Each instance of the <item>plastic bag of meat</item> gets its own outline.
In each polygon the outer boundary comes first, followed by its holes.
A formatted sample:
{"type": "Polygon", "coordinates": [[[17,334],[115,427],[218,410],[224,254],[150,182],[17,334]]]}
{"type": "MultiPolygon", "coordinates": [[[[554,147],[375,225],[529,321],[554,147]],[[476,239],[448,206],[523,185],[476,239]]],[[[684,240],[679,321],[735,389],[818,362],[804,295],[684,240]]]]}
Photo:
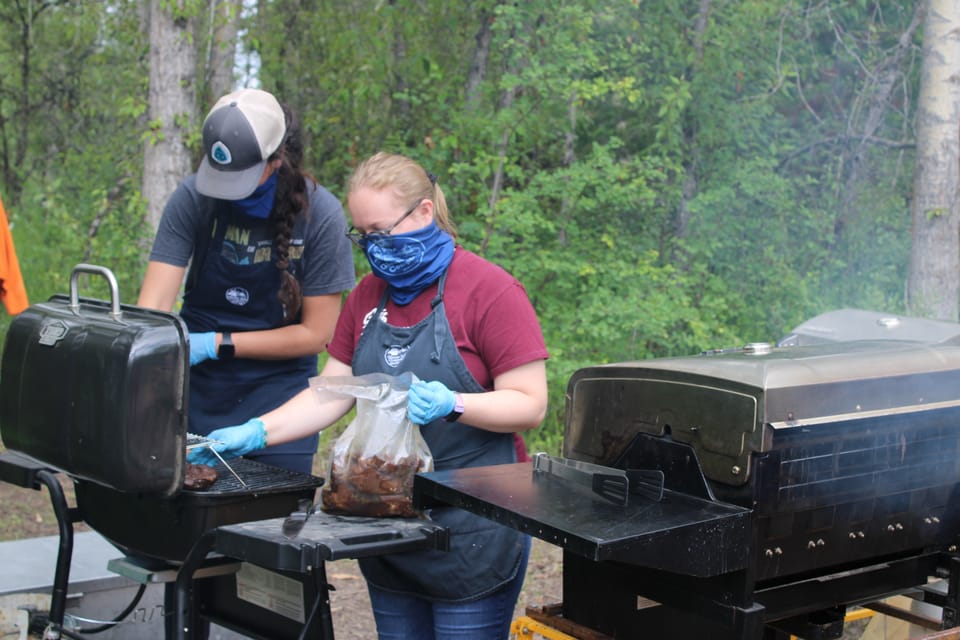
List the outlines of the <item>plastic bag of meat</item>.
{"type": "Polygon", "coordinates": [[[417,472],[433,470],[433,458],[416,425],[409,421],[406,410],[409,386],[418,379],[409,372],[395,377],[380,373],[354,377],[314,377],[310,386],[321,393],[329,392],[356,397],[356,416],[334,443],[329,455],[325,483],[320,493],[324,512],[375,517],[415,517],[420,515],[412,506],[413,477],[417,472]]]}

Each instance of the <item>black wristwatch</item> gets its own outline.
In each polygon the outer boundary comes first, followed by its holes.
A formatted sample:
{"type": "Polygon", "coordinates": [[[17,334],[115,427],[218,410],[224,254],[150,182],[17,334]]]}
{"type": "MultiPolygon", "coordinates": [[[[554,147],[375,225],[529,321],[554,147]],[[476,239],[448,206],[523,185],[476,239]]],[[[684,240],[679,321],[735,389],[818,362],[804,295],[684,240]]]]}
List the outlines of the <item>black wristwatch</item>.
{"type": "Polygon", "coordinates": [[[455,405],[453,409],[444,419],[448,422],[455,422],[462,416],[464,409],[463,399],[460,393],[455,393],[455,405]]]}
{"type": "Polygon", "coordinates": [[[224,331],[222,334],[221,342],[217,350],[217,358],[220,360],[229,360],[234,358],[235,354],[235,347],[232,340],[232,336],[230,332],[224,331]]]}

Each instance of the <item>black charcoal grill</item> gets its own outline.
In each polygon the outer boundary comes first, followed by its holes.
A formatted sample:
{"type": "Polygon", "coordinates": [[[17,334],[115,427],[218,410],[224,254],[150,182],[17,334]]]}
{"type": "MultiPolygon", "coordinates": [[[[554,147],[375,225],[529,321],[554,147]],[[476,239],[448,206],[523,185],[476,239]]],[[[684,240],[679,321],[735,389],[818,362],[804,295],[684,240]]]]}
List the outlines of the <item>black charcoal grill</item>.
{"type": "Polygon", "coordinates": [[[563,622],[614,638],[826,638],[841,637],[845,608],[905,592],[943,608],[937,628],[955,627],[960,577],[956,553],[960,529],[960,326],[854,311],[828,315],[805,324],[780,346],[758,344],[683,358],[661,359],[583,368],[568,383],[563,458],[608,467],[603,476],[629,475],[624,470],[663,472],[662,495],[631,491],[623,504],[598,490],[598,483],[582,483],[521,464],[421,474],[415,483],[415,500],[421,508],[439,503],[460,506],[563,547],[563,622]],[[866,322],[868,339],[856,340],[856,324],[866,322]]]}
{"type": "Polygon", "coordinates": [[[78,516],[124,552],[175,562],[182,561],[201,534],[216,526],[284,515],[296,510],[301,499],[311,499],[322,479],[244,460],[229,464],[246,483],[245,487],[221,464],[217,482],[206,491],[183,491],[187,421],[189,366],[187,329],[177,315],[120,304],[116,280],[109,270],[95,265],[78,265],[71,275],[70,296],[55,295],[46,303],[33,305],[13,319],[7,333],[0,372],[0,434],[7,449],[67,474],[75,482],[78,516]],[[81,273],[104,277],[111,287],[111,302],[80,298],[78,281],[81,273]]]}
{"type": "Polygon", "coordinates": [[[0,371],[0,435],[8,451],[0,453],[0,480],[31,488],[48,487],[61,534],[47,637],[59,637],[63,624],[75,521],[84,521],[128,556],[116,565],[152,582],[176,568],[176,581],[165,584],[165,637],[171,640],[205,639],[211,621],[255,638],[333,638],[325,560],[447,547],[446,530],[427,521],[339,517],[317,512],[311,502],[323,479],[241,458],[217,466],[218,480],[204,491],[184,490],[185,448],[197,438],[187,433],[188,333],[179,316],[120,304],[116,280],[108,268],[79,264],[71,274],[70,295],[32,306],[13,319],[7,333],[0,371]],[[78,277],[85,273],[104,277],[112,289],[110,302],[79,297],[78,277]],[[255,592],[262,587],[260,570],[269,589],[283,583],[287,598],[253,598],[239,587],[255,592]],[[65,473],[74,483],[77,507],[69,509],[57,472],[65,473]]]}
{"type": "Polygon", "coordinates": [[[76,500],[85,522],[128,555],[141,555],[174,562],[182,561],[203,533],[218,526],[273,518],[296,510],[300,499],[310,500],[323,479],[241,458],[229,461],[229,465],[246,484],[241,484],[222,463],[217,465],[218,478],[212,486],[202,491],[183,490],[173,498],[158,498],[151,494],[121,492],[97,483],[84,480],[75,481],[76,500]]]}

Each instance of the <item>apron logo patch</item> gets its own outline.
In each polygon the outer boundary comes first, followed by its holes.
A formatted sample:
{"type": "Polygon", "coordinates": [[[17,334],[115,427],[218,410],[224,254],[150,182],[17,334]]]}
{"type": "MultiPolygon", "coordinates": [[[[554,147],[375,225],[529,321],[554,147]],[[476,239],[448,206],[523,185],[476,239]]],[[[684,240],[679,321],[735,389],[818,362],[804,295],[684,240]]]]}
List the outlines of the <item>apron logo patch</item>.
{"type": "Polygon", "coordinates": [[[236,306],[244,306],[249,302],[250,296],[248,291],[241,287],[232,287],[225,292],[225,297],[228,302],[236,306]]]}
{"type": "Polygon", "coordinates": [[[386,349],[384,353],[384,359],[387,365],[393,368],[398,367],[404,359],[410,347],[392,346],[386,349]]]}

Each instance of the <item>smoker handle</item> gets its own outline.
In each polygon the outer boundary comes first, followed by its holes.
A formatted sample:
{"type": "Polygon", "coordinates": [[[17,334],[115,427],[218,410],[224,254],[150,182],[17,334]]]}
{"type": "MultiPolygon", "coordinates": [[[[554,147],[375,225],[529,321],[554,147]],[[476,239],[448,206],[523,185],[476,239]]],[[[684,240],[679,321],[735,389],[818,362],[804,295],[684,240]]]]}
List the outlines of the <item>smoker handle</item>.
{"type": "Polygon", "coordinates": [[[84,263],[80,263],[75,266],[71,274],[70,283],[70,302],[69,307],[72,312],[79,315],[80,308],[79,303],[78,282],[80,273],[85,273],[103,276],[107,281],[110,287],[111,295],[111,317],[116,321],[120,321],[122,316],[120,309],[119,289],[117,281],[113,273],[106,267],[84,263]]]}

